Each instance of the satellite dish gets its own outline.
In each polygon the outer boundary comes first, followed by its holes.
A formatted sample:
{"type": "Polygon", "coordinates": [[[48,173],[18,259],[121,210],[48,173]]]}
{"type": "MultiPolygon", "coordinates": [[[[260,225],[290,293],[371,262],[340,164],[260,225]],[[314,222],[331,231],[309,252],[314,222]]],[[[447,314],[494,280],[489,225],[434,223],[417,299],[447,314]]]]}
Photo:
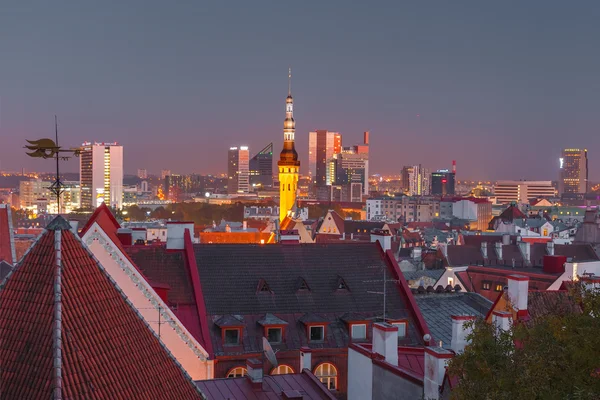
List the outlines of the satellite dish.
{"type": "Polygon", "coordinates": [[[265,356],[273,366],[273,367],[277,367],[278,366],[278,362],[274,351],[271,346],[266,337],[263,336],[262,340],[263,342],[263,352],[265,356]]]}

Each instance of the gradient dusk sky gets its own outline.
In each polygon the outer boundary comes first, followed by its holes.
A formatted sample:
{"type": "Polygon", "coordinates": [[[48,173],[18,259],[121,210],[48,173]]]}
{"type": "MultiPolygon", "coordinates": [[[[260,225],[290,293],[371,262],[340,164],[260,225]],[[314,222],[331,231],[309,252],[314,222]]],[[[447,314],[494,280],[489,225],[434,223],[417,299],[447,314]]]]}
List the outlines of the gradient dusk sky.
{"type": "MultiPolygon", "coordinates": [[[[57,113],[62,144],[74,146],[84,141],[117,141],[124,145],[126,173],[145,167],[154,174],[165,168],[175,173],[225,173],[228,147],[248,144],[252,154],[273,140],[277,157],[282,145],[288,66],[292,66],[297,148],[306,172],[309,130],[326,129],[341,132],[345,146],[360,141],[364,130],[371,130],[371,172],[398,173],[403,165],[420,163],[429,168],[449,168],[453,158],[458,162],[458,178],[519,179],[557,179],[559,151],[563,146],[588,148],[592,179],[600,180],[600,1],[343,1],[157,1],[153,0],[101,1],[4,1],[0,10],[0,170],[51,170],[51,163],[27,158],[22,148],[25,140],[53,136],[53,116],[57,113]]],[[[66,169],[77,172],[77,162],[70,161],[66,169]]]]}

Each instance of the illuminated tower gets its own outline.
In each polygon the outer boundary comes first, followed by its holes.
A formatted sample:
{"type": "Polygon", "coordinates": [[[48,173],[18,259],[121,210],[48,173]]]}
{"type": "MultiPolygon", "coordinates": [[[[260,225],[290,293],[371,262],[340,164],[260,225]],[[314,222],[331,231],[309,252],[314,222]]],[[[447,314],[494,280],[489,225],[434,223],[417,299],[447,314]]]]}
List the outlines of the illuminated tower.
{"type": "Polygon", "coordinates": [[[284,143],[278,163],[280,190],[280,222],[284,219],[288,212],[295,204],[300,163],[298,160],[298,155],[295,149],[294,143],[295,123],[293,117],[293,99],[291,93],[291,69],[290,67],[288,78],[288,95],[286,99],[286,117],[284,123],[284,143]]]}

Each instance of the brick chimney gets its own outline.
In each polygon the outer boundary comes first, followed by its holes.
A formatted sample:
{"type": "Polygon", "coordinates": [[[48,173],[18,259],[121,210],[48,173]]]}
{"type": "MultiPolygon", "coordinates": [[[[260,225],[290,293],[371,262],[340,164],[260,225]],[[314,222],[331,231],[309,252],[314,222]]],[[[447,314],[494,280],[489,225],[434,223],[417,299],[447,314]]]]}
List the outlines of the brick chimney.
{"type": "Polygon", "coordinates": [[[530,254],[531,256],[530,244],[529,242],[519,241],[518,244],[524,260],[527,263],[531,262],[530,261],[530,254]]]}
{"type": "Polygon", "coordinates": [[[263,379],[263,362],[255,358],[251,358],[246,361],[247,374],[247,378],[251,381],[253,386],[261,387],[263,379]]]}
{"type": "Polygon", "coordinates": [[[396,366],[398,365],[398,327],[384,322],[373,324],[373,344],[372,351],[384,356],[386,362],[396,366]]]}
{"type": "Polygon", "coordinates": [[[391,235],[389,231],[390,230],[378,229],[373,229],[370,236],[371,238],[371,244],[379,240],[380,244],[384,251],[390,250],[391,248],[391,235]]]}
{"type": "Polygon", "coordinates": [[[482,256],[484,259],[488,259],[488,249],[487,242],[482,242],[481,245],[481,250],[482,256]]]}
{"type": "Polygon", "coordinates": [[[435,400],[440,399],[440,386],[442,385],[445,374],[446,367],[449,361],[453,356],[452,352],[441,347],[425,347],[424,358],[424,398],[430,400],[435,400]]]}
{"type": "Polygon", "coordinates": [[[496,242],[495,245],[495,249],[497,256],[498,259],[501,260],[503,259],[503,243],[501,242],[496,242]]]}
{"type": "Polygon", "coordinates": [[[173,222],[169,221],[167,224],[167,232],[166,249],[184,249],[184,233],[187,228],[193,237],[194,229],[194,222],[173,222]]]}
{"type": "Polygon", "coordinates": [[[493,311],[492,320],[493,325],[499,330],[506,331],[510,329],[512,317],[512,313],[507,311],[493,311]]]}
{"type": "Polygon", "coordinates": [[[475,320],[477,318],[474,316],[460,315],[451,315],[452,323],[452,337],[451,346],[452,350],[456,353],[463,352],[466,345],[468,344],[467,337],[472,331],[472,326],[467,327],[466,325],[467,323],[475,320]]]}
{"type": "Polygon", "coordinates": [[[521,275],[508,275],[508,297],[513,307],[517,313],[518,317],[523,317],[527,315],[528,293],[528,289],[529,277],[521,275]]]}

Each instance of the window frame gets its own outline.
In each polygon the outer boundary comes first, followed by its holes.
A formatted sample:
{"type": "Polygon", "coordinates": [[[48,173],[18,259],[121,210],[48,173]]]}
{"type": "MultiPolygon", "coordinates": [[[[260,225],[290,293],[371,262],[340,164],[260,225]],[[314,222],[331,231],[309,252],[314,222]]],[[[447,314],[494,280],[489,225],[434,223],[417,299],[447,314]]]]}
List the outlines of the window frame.
{"type": "Polygon", "coordinates": [[[326,330],[326,325],[322,324],[314,324],[316,325],[312,325],[308,326],[308,338],[309,342],[313,343],[317,343],[324,342],[326,335],[325,328],[326,330]],[[315,340],[312,339],[312,329],[314,328],[321,328],[322,336],[321,334],[321,339],[315,340]]]}
{"type": "Polygon", "coordinates": [[[265,326],[265,335],[267,339],[267,341],[271,344],[279,344],[283,343],[284,339],[284,328],[281,326],[276,326],[270,325],[272,326],[265,326]],[[269,331],[271,330],[279,330],[279,341],[272,341],[270,340],[269,331]]]}
{"type": "Polygon", "coordinates": [[[238,327],[225,327],[223,328],[222,329],[222,337],[223,345],[226,346],[238,346],[242,344],[242,328],[238,327]],[[237,343],[227,343],[226,340],[227,331],[236,331],[237,333],[237,343]]]}
{"type": "Polygon", "coordinates": [[[294,368],[287,364],[281,364],[276,367],[272,368],[270,372],[270,375],[278,375],[295,374],[294,368]],[[281,368],[286,368],[286,372],[281,373],[279,370],[281,368]]]}
{"type": "Polygon", "coordinates": [[[351,323],[350,326],[350,336],[352,340],[366,340],[367,338],[367,323],[351,323]],[[364,336],[360,337],[355,337],[354,334],[354,328],[357,327],[364,327],[364,336]]]}
{"type": "Polygon", "coordinates": [[[482,282],[482,290],[488,290],[488,291],[492,290],[492,281],[485,280],[483,281],[482,282]]]}
{"type": "Polygon", "coordinates": [[[504,289],[504,284],[497,282],[496,282],[494,290],[496,292],[502,292],[504,289]]]}
{"type": "Polygon", "coordinates": [[[226,378],[235,378],[242,377],[246,376],[248,372],[246,367],[240,366],[236,367],[235,367],[229,370],[226,375],[226,378]],[[234,373],[239,370],[240,372],[241,370],[241,374],[234,373]],[[233,373],[233,376],[229,376],[232,375],[233,373]]]}
{"type": "Polygon", "coordinates": [[[398,340],[403,340],[407,338],[408,334],[408,320],[404,319],[405,320],[399,320],[387,321],[392,325],[398,327],[398,331],[397,334],[398,340]],[[399,335],[401,334],[400,326],[403,326],[403,335],[399,335]]]}
{"type": "Polygon", "coordinates": [[[327,362],[323,362],[317,365],[313,371],[313,373],[325,386],[329,391],[338,391],[338,378],[339,374],[338,369],[333,363],[327,362]],[[319,371],[325,372],[324,370],[327,365],[327,374],[322,373],[320,376],[319,371]],[[333,388],[329,386],[333,383],[333,388]],[[333,374],[331,370],[331,369],[333,369],[333,374]]]}

